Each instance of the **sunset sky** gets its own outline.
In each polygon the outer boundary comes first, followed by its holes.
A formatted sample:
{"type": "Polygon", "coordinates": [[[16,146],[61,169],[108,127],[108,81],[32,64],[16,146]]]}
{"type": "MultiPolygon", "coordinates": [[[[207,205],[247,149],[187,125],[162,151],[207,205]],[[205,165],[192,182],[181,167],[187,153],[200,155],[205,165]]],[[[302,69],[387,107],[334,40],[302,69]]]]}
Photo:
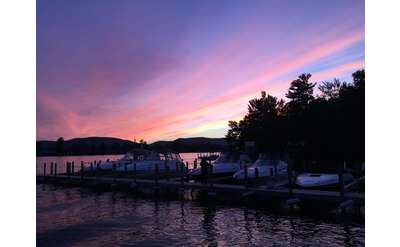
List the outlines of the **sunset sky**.
{"type": "Polygon", "coordinates": [[[37,0],[37,140],[53,140],[61,136],[66,139],[91,136],[110,136],[133,140],[144,139],[149,142],[195,136],[222,137],[226,134],[228,120],[238,120],[246,113],[248,100],[259,96],[262,89],[274,96],[283,97],[291,81],[304,72],[311,73],[313,81],[330,80],[335,77],[351,82],[351,72],[364,67],[364,1],[316,1],[221,0],[215,1],[155,1],[143,0],[95,1],[83,0],[53,1],[37,0]]]}

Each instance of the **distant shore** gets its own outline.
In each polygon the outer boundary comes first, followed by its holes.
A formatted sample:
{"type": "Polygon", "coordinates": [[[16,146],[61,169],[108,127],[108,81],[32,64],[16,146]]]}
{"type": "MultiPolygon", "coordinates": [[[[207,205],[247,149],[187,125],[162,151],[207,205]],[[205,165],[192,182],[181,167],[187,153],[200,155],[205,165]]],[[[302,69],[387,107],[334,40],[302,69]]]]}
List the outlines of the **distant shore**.
{"type": "Polygon", "coordinates": [[[139,143],[117,138],[109,137],[88,137],[84,138],[77,138],[66,140],[60,138],[56,141],[40,140],[36,142],[36,157],[51,156],[71,156],[94,155],[111,155],[124,154],[130,150],[137,148],[148,148],[158,150],[167,150],[179,153],[186,152],[216,152],[223,151],[227,148],[227,144],[224,138],[208,138],[204,137],[184,138],[177,139],[173,141],[158,141],[151,144],[148,144],[142,140],[139,143]]]}

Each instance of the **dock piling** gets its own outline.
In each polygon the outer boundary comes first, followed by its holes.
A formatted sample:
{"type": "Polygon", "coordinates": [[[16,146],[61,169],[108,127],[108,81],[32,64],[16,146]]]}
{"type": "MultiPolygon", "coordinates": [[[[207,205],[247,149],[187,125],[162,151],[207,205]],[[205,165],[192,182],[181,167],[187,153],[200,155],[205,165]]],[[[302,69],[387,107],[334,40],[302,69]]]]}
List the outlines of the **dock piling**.
{"type": "Polygon", "coordinates": [[[214,186],[213,175],[213,167],[214,166],[210,165],[209,174],[209,176],[210,186],[212,190],[214,186]]]}
{"type": "Polygon", "coordinates": [[[82,160],[81,162],[81,171],[80,169],[81,181],[83,178],[84,168],[84,164],[82,160]]]}
{"type": "Polygon", "coordinates": [[[112,174],[115,182],[116,174],[117,176],[116,171],[116,163],[114,162],[112,162],[112,174]]]}
{"type": "Polygon", "coordinates": [[[245,179],[244,177],[245,181],[245,187],[247,191],[248,188],[248,168],[246,163],[244,163],[244,175],[245,179]]]}
{"type": "Polygon", "coordinates": [[[50,165],[50,175],[53,175],[53,162],[51,162],[50,165]]]}
{"type": "Polygon", "coordinates": [[[43,168],[43,172],[45,178],[46,176],[46,163],[44,163],[43,168]]]}
{"type": "Polygon", "coordinates": [[[155,179],[154,177],[156,186],[158,185],[158,177],[159,173],[158,175],[159,171],[159,167],[157,162],[155,165],[155,179]]]}
{"type": "Polygon", "coordinates": [[[339,168],[339,175],[338,173],[339,178],[340,194],[341,197],[344,198],[344,185],[343,172],[345,164],[345,161],[342,167],[341,165],[339,168]]]}
{"type": "Polygon", "coordinates": [[[54,175],[57,176],[57,164],[55,161],[54,166],[54,175]]]}
{"type": "Polygon", "coordinates": [[[166,159],[164,163],[165,173],[166,179],[169,180],[169,167],[167,163],[169,162],[167,161],[166,159]]]}
{"type": "Polygon", "coordinates": [[[181,166],[181,186],[183,189],[184,185],[184,178],[185,174],[184,170],[185,168],[184,163],[182,163],[181,166]]]}
{"type": "Polygon", "coordinates": [[[292,181],[293,180],[292,175],[292,163],[291,159],[288,163],[288,183],[289,195],[291,196],[293,194],[292,181]]]}
{"type": "Polygon", "coordinates": [[[134,181],[136,184],[137,167],[136,162],[134,162],[134,181]]]}
{"type": "Polygon", "coordinates": [[[72,174],[74,174],[74,161],[72,161],[72,174]]]}

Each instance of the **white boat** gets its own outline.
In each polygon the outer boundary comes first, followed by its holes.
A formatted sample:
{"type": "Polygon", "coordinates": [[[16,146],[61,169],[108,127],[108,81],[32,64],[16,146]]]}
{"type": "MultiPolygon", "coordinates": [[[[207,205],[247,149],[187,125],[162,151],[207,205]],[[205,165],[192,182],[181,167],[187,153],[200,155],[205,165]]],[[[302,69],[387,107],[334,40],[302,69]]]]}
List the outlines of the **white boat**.
{"type": "MultiPolygon", "coordinates": [[[[220,154],[220,155],[212,164],[212,174],[215,176],[226,176],[231,175],[240,170],[242,161],[243,162],[250,162],[249,156],[245,155],[228,154],[224,153],[226,154],[220,154]]],[[[190,172],[190,175],[194,177],[202,175],[201,174],[201,167],[194,169],[190,172]]]]}
{"type": "MultiPolygon", "coordinates": [[[[137,172],[150,171],[154,171],[158,165],[158,171],[163,171],[167,169],[171,171],[180,170],[184,165],[184,164],[179,154],[173,153],[158,153],[153,151],[142,149],[136,149],[130,151],[124,155],[124,157],[116,161],[109,161],[104,163],[100,163],[99,168],[101,170],[112,170],[115,163],[116,170],[121,172],[126,171],[133,171],[136,169],[137,172]]],[[[90,167],[86,167],[85,170],[90,170],[90,167]]],[[[92,169],[96,169],[95,165],[92,169]]]]}
{"type": "MultiPolygon", "coordinates": [[[[254,162],[254,164],[248,167],[247,170],[247,178],[249,179],[256,178],[256,170],[258,170],[258,177],[272,177],[284,175],[287,175],[287,170],[288,166],[287,163],[281,160],[274,160],[270,158],[264,154],[260,154],[258,159],[254,162]]],[[[237,171],[233,176],[234,179],[241,180],[245,179],[245,169],[240,169],[242,170],[237,171]]]]}
{"type": "MultiPolygon", "coordinates": [[[[339,185],[339,175],[334,173],[304,173],[298,175],[295,181],[296,185],[306,188],[331,187],[334,187],[339,185]]],[[[349,173],[345,173],[344,172],[343,177],[344,182],[346,182],[350,181],[354,179],[352,175],[349,173]]]]}

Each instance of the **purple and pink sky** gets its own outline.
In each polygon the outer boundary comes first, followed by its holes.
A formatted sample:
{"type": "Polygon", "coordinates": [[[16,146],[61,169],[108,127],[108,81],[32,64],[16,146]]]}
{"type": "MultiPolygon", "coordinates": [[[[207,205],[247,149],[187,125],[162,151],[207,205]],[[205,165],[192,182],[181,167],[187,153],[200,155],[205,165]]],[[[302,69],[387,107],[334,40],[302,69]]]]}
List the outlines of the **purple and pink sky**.
{"type": "Polygon", "coordinates": [[[37,0],[37,140],[94,136],[110,136],[133,140],[144,139],[149,142],[195,136],[223,137],[228,129],[228,120],[240,120],[246,112],[248,100],[259,96],[262,89],[274,96],[283,97],[291,82],[301,73],[311,73],[313,81],[330,80],[334,77],[351,82],[351,73],[364,67],[365,34],[364,11],[364,1],[282,0],[271,1],[265,0],[174,1],[136,0],[103,1],[99,0],[69,0],[65,1],[37,0]]]}

